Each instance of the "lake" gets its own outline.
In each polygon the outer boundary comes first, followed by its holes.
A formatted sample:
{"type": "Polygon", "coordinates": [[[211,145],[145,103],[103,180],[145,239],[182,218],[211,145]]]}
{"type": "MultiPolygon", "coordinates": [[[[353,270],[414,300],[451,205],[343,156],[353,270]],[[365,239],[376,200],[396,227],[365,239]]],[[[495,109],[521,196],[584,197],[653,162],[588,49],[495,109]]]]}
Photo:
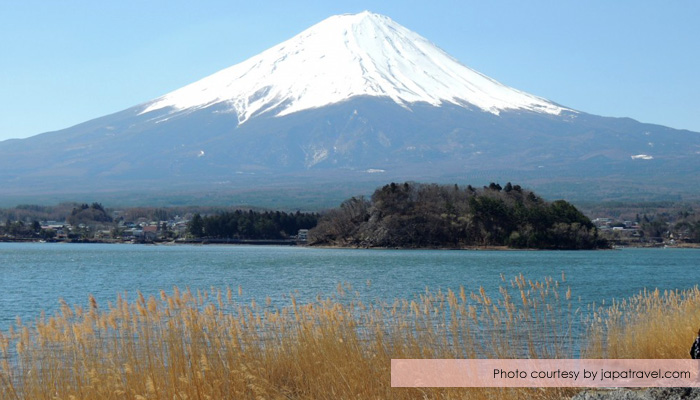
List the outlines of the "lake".
{"type": "Polygon", "coordinates": [[[334,295],[338,283],[348,283],[365,299],[413,298],[423,292],[427,286],[432,290],[464,287],[469,291],[477,291],[481,285],[495,297],[503,274],[509,279],[521,273],[533,280],[550,276],[561,281],[563,272],[574,296],[584,304],[626,298],[645,288],[676,289],[690,288],[700,283],[700,249],[627,249],[607,251],[496,251],[324,249],[300,247],[246,246],[220,246],[32,243],[0,243],[0,330],[7,330],[18,315],[26,322],[33,320],[44,310],[50,314],[57,310],[59,297],[71,304],[86,305],[91,293],[102,306],[115,300],[118,293],[127,292],[131,299],[139,290],[146,296],[159,294],[161,288],[171,294],[173,286],[194,290],[242,288],[242,301],[248,302],[254,297],[259,303],[269,296],[275,305],[289,304],[288,295],[293,292],[301,301],[312,301],[318,295],[334,295]]]}

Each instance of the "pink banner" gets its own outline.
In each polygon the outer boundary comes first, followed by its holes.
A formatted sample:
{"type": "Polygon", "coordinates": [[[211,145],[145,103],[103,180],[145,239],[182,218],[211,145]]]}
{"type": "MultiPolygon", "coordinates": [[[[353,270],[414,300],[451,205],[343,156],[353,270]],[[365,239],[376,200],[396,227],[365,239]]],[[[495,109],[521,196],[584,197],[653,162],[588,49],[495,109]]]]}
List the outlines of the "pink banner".
{"type": "Polygon", "coordinates": [[[391,387],[397,387],[700,387],[700,360],[670,359],[391,359],[391,387]]]}

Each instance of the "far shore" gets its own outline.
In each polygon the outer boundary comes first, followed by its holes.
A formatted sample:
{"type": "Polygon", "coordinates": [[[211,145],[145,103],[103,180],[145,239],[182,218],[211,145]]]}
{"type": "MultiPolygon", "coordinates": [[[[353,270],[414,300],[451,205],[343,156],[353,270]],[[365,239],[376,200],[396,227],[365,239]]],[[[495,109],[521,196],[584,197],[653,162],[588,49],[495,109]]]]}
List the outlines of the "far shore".
{"type": "MultiPolygon", "coordinates": [[[[151,240],[147,241],[139,240],[95,239],[56,239],[46,240],[31,238],[14,238],[0,237],[0,243],[82,243],[105,244],[135,244],[158,245],[244,245],[267,246],[299,246],[324,249],[365,249],[388,250],[462,250],[495,251],[540,251],[548,249],[518,248],[503,246],[477,246],[455,247],[448,246],[440,247],[373,247],[326,245],[310,245],[306,242],[293,239],[264,239],[260,240],[252,239],[187,239],[165,240],[151,240]]],[[[627,243],[623,244],[613,244],[611,249],[632,248],[700,248],[700,243],[627,243]]]]}

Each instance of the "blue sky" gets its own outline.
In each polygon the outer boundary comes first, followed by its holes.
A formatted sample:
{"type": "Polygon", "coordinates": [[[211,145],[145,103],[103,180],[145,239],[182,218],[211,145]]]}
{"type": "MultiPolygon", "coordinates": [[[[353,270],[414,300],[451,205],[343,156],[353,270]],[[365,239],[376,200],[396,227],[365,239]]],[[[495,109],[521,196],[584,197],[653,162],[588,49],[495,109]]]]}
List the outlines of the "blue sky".
{"type": "Polygon", "coordinates": [[[696,0],[656,1],[637,0],[479,1],[273,1],[243,2],[215,0],[185,1],[122,1],[104,2],[73,0],[1,0],[0,11],[0,140],[24,137],[63,128],[140,104],[239,62],[289,38],[330,15],[368,10],[383,14],[434,42],[461,62],[505,84],[582,111],[605,116],[630,117],[641,121],[700,131],[700,6],[696,0]]]}

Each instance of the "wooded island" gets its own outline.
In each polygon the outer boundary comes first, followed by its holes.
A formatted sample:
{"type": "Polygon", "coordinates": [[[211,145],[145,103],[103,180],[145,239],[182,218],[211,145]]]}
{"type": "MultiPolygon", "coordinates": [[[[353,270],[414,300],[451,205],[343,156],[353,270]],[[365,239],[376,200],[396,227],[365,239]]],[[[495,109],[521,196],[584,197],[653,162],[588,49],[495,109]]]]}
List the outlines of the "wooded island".
{"type": "Polygon", "coordinates": [[[496,183],[480,188],[469,186],[426,184],[406,182],[402,184],[392,183],[377,189],[370,199],[354,197],[342,203],[340,207],[325,214],[314,229],[309,232],[309,244],[348,247],[425,248],[459,248],[501,246],[516,248],[549,249],[593,249],[609,247],[607,241],[599,237],[597,229],[590,219],[569,203],[563,200],[547,202],[533,192],[508,183],[503,187],[496,183]]]}

